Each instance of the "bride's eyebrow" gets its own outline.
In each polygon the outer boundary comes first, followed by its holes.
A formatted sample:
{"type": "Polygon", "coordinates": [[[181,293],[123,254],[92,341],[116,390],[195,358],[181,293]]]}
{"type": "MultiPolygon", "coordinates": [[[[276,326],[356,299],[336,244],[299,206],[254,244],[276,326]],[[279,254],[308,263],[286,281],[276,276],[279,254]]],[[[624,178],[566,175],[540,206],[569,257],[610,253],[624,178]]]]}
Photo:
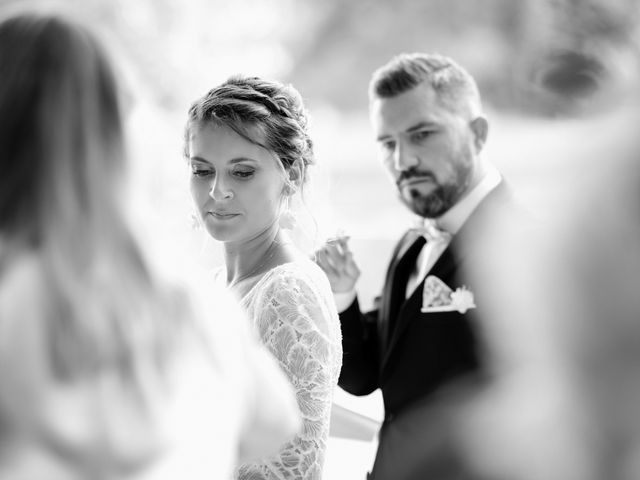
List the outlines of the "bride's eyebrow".
{"type": "Polygon", "coordinates": [[[259,161],[252,158],[246,157],[237,157],[230,160],[229,163],[234,164],[238,163],[245,162],[259,163],[259,161]]]}
{"type": "Polygon", "coordinates": [[[191,156],[190,159],[190,161],[194,161],[208,164],[209,165],[213,165],[209,161],[201,157],[197,156],[191,156]]]}
{"type": "MultiPolygon", "coordinates": [[[[257,164],[260,163],[258,160],[252,158],[246,157],[234,157],[227,162],[231,164],[235,164],[245,162],[249,162],[257,164]]],[[[204,163],[213,167],[213,163],[202,157],[198,156],[191,156],[189,160],[192,162],[204,163]]]]}

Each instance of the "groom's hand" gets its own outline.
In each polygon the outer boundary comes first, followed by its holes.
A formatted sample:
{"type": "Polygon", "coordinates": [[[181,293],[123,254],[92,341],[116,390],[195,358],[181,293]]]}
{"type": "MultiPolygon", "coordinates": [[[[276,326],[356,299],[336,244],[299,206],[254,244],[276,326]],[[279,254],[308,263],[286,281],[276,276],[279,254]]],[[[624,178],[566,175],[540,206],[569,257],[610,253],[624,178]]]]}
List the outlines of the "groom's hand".
{"type": "Polygon", "coordinates": [[[331,288],[334,293],[345,293],[354,290],[357,280],[361,273],[353,258],[353,255],[348,246],[348,237],[339,237],[328,241],[315,252],[315,261],[325,272],[330,282],[331,288]]]}

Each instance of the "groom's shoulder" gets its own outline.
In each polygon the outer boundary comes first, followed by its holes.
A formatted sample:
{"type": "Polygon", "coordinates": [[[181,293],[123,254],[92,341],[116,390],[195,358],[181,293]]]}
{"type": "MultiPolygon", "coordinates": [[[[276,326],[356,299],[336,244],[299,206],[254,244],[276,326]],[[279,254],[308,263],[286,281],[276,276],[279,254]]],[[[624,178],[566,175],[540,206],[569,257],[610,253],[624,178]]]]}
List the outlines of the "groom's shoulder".
{"type": "Polygon", "coordinates": [[[523,203],[518,193],[508,181],[503,178],[500,182],[479,204],[470,216],[465,223],[475,224],[483,226],[487,223],[492,223],[498,221],[506,222],[515,219],[519,221],[524,221],[533,217],[531,213],[523,203]]]}

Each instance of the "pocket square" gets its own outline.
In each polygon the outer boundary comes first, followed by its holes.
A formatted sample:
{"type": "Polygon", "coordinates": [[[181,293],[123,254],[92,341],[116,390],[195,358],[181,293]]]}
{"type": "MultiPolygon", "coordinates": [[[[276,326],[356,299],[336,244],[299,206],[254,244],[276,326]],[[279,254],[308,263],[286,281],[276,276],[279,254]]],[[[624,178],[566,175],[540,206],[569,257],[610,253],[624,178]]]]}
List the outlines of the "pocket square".
{"type": "Polygon", "coordinates": [[[421,311],[422,313],[437,312],[456,311],[463,313],[472,308],[476,307],[473,294],[469,289],[464,286],[458,288],[454,291],[436,276],[430,275],[425,280],[423,290],[423,297],[421,311]]]}

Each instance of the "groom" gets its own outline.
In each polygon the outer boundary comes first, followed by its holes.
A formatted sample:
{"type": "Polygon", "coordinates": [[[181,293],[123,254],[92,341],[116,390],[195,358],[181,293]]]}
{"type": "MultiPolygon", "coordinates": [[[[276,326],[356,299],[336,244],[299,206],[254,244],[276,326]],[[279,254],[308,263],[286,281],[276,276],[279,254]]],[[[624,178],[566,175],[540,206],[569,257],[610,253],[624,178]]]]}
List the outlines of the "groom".
{"type": "Polygon", "coordinates": [[[459,456],[455,436],[456,402],[464,402],[482,377],[483,355],[480,337],[482,326],[482,289],[488,285],[468,275],[468,269],[481,253],[477,245],[490,221],[508,211],[511,201],[498,171],[479,156],[487,139],[488,123],[483,114],[479,92],[473,77],[451,59],[436,54],[401,54],[375,72],[370,84],[370,115],[382,162],[396,185],[401,201],[424,221],[422,227],[408,230],[395,247],[382,292],[373,311],[365,313],[360,311],[355,286],[360,272],[344,239],[327,242],[317,253],[317,261],[329,278],[340,315],[343,337],[343,364],[339,385],[354,395],[366,395],[381,387],[385,409],[385,419],[380,432],[378,451],[370,479],[470,478],[459,456]]]}

